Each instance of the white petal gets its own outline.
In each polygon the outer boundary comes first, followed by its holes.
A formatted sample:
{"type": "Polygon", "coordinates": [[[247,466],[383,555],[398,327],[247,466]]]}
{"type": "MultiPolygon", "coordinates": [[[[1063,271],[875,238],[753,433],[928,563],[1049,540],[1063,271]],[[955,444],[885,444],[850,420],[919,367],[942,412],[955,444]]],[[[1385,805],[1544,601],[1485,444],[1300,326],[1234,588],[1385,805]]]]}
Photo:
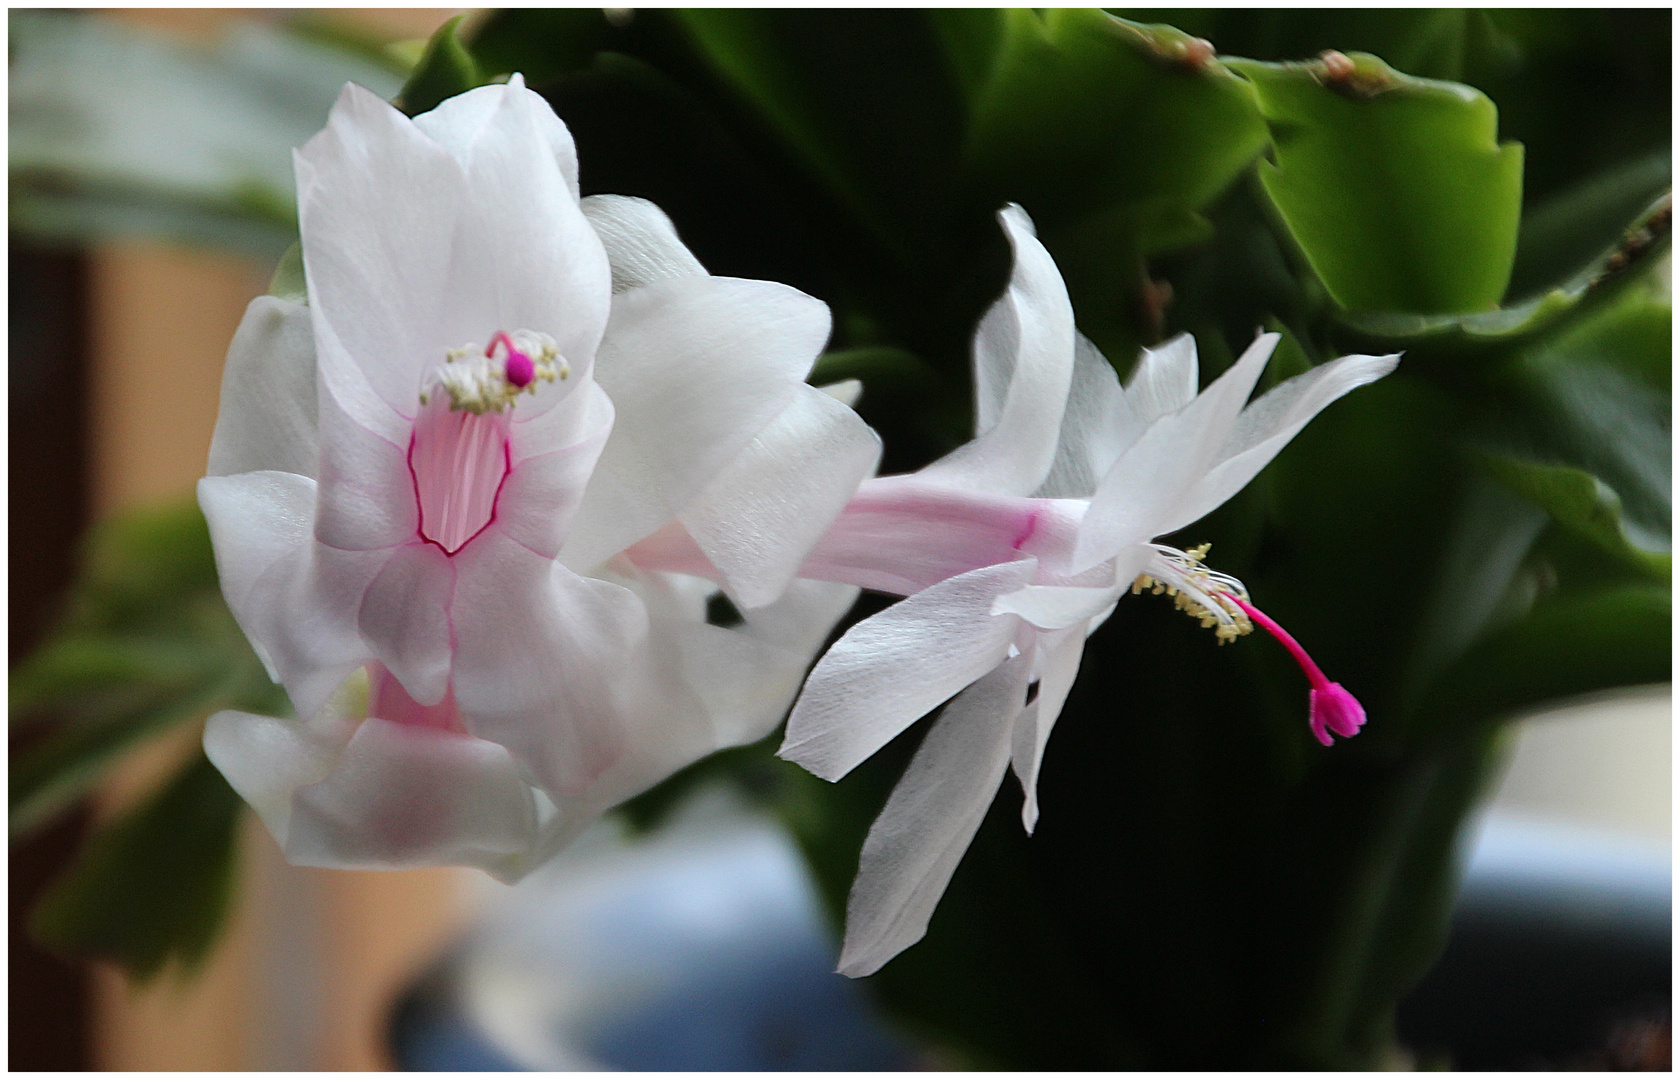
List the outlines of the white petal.
{"type": "Polygon", "coordinates": [[[346,552],[324,547],[311,539],[315,484],[307,478],[281,473],[259,472],[227,477],[207,477],[199,480],[199,500],[210,528],[223,593],[233,615],[274,678],[283,683],[299,715],[314,716],[351,672],[372,658],[356,627],[362,596],[389,556],[389,551],[346,552]]]}
{"type": "MultiPolygon", "coordinates": [[[[300,227],[311,311],[320,343],[322,326],[331,326],[347,360],[358,366],[381,399],[394,409],[411,416],[423,377],[442,360],[443,350],[463,343],[443,333],[439,318],[455,261],[458,218],[469,201],[465,172],[453,156],[382,99],[352,83],[341,94],[324,129],[296,152],[300,227]]],[[[323,364],[336,359],[323,352],[323,364]]]]}
{"type": "Polygon", "coordinates": [[[775,603],[743,612],[743,624],[732,628],[701,626],[684,640],[684,668],[688,681],[712,715],[719,748],[753,742],[765,736],[784,718],[814,657],[839,619],[849,611],[859,592],[855,587],[810,581],[794,581],[775,603]]]}
{"type": "Polygon", "coordinates": [[[594,195],[582,200],[581,208],[600,238],[611,264],[613,292],[618,293],[668,279],[707,275],[706,269],[680,241],[670,220],[658,206],[644,199],[614,195],[594,195]]]}
{"type": "Polygon", "coordinates": [[[863,387],[861,380],[855,379],[850,379],[824,385],[817,388],[848,407],[855,408],[862,395],[863,387]]]}
{"type": "Polygon", "coordinates": [[[512,542],[494,524],[454,557],[457,579],[452,615],[456,639],[455,693],[468,731],[504,745],[557,798],[581,794],[624,753],[623,696],[634,691],[625,674],[627,659],[646,636],[646,615],[634,595],[619,585],[575,575],[561,565],[512,542]]]}
{"type": "Polygon", "coordinates": [[[1182,409],[1157,419],[1102,479],[1082,524],[1071,571],[1080,572],[1115,555],[1121,548],[1169,532],[1192,489],[1206,475],[1279,337],[1268,333],[1257,339],[1232,367],[1182,409]]]}
{"type": "Polygon", "coordinates": [[[494,84],[473,89],[446,99],[433,110],[414,117],[415,126],[448,150],[463,166],[470,160],[473,143],[508,97],[518,98],[533,113],[536,129],[552,154],[575,199],[579,194],[577,157],[574,142],[569,131],[543,98],[525,87],[522,76],[516,73],[507,84],[494,84]]]}
{"type": "Polygon", "coordinates": [[[695,277],[662,281],[615,297],[610,328],[598,357],[596,377],[612,399],[616,412],[614,426],[561,558],[575,569],[586,570],[652,533],[686,506],[791,400],[829,335],[827,307],[802,293],[775,283],[726,278],[695,277]]]}
{"type": "Polygon", "coordinates": [[[1020,621],[990,614],[995,599],[1028,583],[1037,566],[1032,559],[977,569],[936,584],[852,627],[818,662],[789,718],[786,739],[777,753],[825,779],[837,780],[925,714],[996,667],[1006,657],[1020,621]]]}
{"type": "Polygon", "coordinates": [[[328,776],[297,791],[285,848],[288,858],[297,865],[388,869],[445,865],[476,865],[495,872],[521,854],[536,841],[536,806],[530,789],[520,778],[516,764],[505,749],[482,739],[368,718],[359,727],[328,776]]]}
{"type": "Polygon", "coordinates": [[[1309,421],[1331,403],[1355,388],[1371,383],[1393,371],[1400,357],[1396,354],[1385,356],[1348,356],[1326,363],[1280,384],[1248,406],[1237,419],[1216,463],[1175,515],[1186,525],[1209,513],[1246,486],[1309,421]]]}
{"type": "Polygon", "coordinates": [[[983,318],[975,340],[976,438],[921,471],[923,478],[962,489],[1028,495],[1041,486],[1055,461],[1060,423],[1067,404],[1074,362],[1073,314],[1064,283],[1051,257],[1034,235],[1031,222],[1020,208],[1011,204],[999,216],[1014,249],[1015,263],[1009,287],[983,318]]]}
{"type": "MultiPolygon", "coordinates": [[[[606,323],[611,302],[611,274],[604,249],[579,207],[570,182],[551,153],[554,131],[564,129],[543,98],[511,82],[473,141],[465,168],[467,188],[452,241],[450,273],[445,292],[434,296],[442,335],[431,363],[441,362],[443,350],[470,341],[485,343],[496,330],[526,329],[551,334],[578,380],[587,373],[606,323]]],[[[526,414],[538,413],[567,395],[577,383],[551,385],[518,406],[526,414]]]]}
{"type": "Polygon", "coordinates": [[[613,424],[614,412],[610,398],[592,382],[532,423],[514,422],[509,446],[513,468],[504,481],[495,505],[496,521],[508,537],[540,554],[554,558],[563,544],[613,424]]]}
{"type": "Polygon", "coordinates": [[[224,477],[202,477],[197,487],[200,505],[209,524],[223,596],[236,615],[249,603],[252,586],[278,561],[297,557],[312,541],[316,485],[311,478],[283,472],[263,471],[224,477]]]}
{"type": "Polygon", "coordinates": [[[1113,603],[1121,591],[1121,586],[1117,584],[1109,587],[1031,586],[999,597],[992,607],[993,614],[1014,614],[1041,630],[1056,631],[1086,624],[1113,603]]]}
{"type": "Polygon", "coordinates": [[[1039,695],[1022,711],[1013,731],[1011,757],[1013,767],[1025,793],[1021,820],[1027,833],[1034,832],[1039,815],[1037,784],[1045,747],[1078,673],[1087,633],[1085,626],[1039,635],[1036,656],[1039,695]]]}
{"type": "Polygon", "coordinates": [[[1090,498],[1098,480],[1140,434],[1143,428],[1127,428],[1129,412],[1115,370],[1084,335],[1076,335],[1074,368],[1066,410],[1062,420],[1055,460],[1037,496],[1053,498],[1090,498]]]}
{"type": "Polygon", "coordinates": [[[948,704],[926,736],[866,838],[848,902],[846,935],[838,970],[851,978],[870,975],[925,934],[929,918],[990,807],[1009,762],[1012,725],[1021,710],[1030,670],[1030,657],[1024,654],[1002,664],[948,704]]]}
{"type": "Polygon", "coordinates": [[[300,722],[229,710],[216,713],[207,720],[203,740],[206,755],[236,791],[256,812],[279,844],[284,846],[288,835],[294,790],[326,777],[351,729],[346,727],[340,740],[323,739],[300,722]]]}
{"type": "MultiPolygon", "coordinates": [[[[706,598],[716,592],[713,586],[693,579],[662,575],[643,575],[627,582],[647,606],[650,615],[649,648],[633,657],[627,678],[636,691],[623,715],[624,751],[588,790],[586,809],[594,812],[633,796],[711,752],[763,739],[782,720],[814,655],[837,620],[849,609],[857,591],[848,587],[805,581],[795,581],[777,603],[746,613],[743,623],[727,628],[706,624],[706,598]]],[[[579,802],[562,807],[575,814],[579,802]]]]}
{"type": "Polygon", "coordinates": [[[364,551],[391,547],[418,539],[419,509],[406,442],[400,446],[354,420],[340,405],[334,393],[325,390],[318,396],[321,446],[316,536],[323,544],[348,551],[364,551]]]}
{"type": "Polygon", "coordinates": [[[455,576],[451,560],[436,545],[420,542],[396,549],[366,590],[358,614],[358,629],[373,652],[419,704],[430,706],[441,701],[448,688],[451,654],[450,604],[455,576]]]}
{"type": "Polygon", "coordinates": [[[209,455],[208,474],[216,476],[269,469],[312,477],[316,474],[318,448],[316,416],[315,352],[309,310],[303,305],[264,295],[251,302],[232,341],[223,374],[220,406],[209,455]]]}
{"type": "Polygon", "coordinates": [[[1182,333],[1157,349],[1145,348],[1124,389],[1127,405],[1135,422],[1145,428],[1156,420],[1185,406],[1198,394],[1198,365],[1196,343],[1190,334],[1182,333]]]}
{"type": "Polygon", "coordinates": [[[723,577],[732,597],[745,608],[761,606],[774,601],[792,580],[811,548],[825,533],[863,481],[874,473],[882,450],[879,437],[849,408],[816,388],[801,385],[786,408],[751,440],[680,515],[680,520],[723,577]]]}

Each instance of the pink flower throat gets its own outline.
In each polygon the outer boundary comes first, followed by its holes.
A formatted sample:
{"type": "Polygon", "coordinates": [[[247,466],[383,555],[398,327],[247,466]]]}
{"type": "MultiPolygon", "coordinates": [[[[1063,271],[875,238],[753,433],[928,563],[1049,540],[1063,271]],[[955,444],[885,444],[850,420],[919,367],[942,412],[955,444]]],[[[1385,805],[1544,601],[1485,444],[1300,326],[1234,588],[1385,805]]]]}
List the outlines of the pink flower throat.
{"type": "Polygon", "coordinates": [[[419,538],[437,545],[447,554],[452,556],[493,521],[497,497],[510,470],[509,418],[501,412],[476,413],[450,409],[446,395],[435,395],[417,418],[410,443],[408,459],[419,509],[419,538]]]}

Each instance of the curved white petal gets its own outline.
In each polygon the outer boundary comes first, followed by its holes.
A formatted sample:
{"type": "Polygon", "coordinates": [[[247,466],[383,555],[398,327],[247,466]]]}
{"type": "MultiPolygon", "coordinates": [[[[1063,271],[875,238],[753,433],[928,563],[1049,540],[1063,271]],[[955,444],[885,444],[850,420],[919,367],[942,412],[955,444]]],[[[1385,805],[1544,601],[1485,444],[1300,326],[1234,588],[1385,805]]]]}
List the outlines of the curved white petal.
{"type": "Polygon", "coordinates": [[[861,380],[855,379],[849,379],[816,387],[820,390],[848,407],[855,408],[862,395],[863,387],[861,380]]]}
{"type": "Polygon", "coordinates": [[[324,390],[318,397],[321,446],[316,536],[325,545],[347,551],[365,551],[392,547],[418,539],[419,507],[406,443],[400,446],[356,421],[340,405],[334,393],[324,390]]]}
{"type": "Polygon", "coordinates": [[[1082,335],[1076,335],[1074,369],[1054,462],[1037,496],[1051,498],[1090,498],[1098,480],[1142,431],[1126,424],[1130,415],[1116,372],[1092,342],[1082,335]]]}
{"type": "Polygon", "coordinates": [[[1198,361],[1195,339],[1189,333],[1182,333],[1156,349],[1143,348],[1138,364],[1126,383],[1125,396],[1130,418],[1140,431],[1160,418],[1183,407],[1196,397],[1198,388],[1198,361]]]}
{"type": "Polygon", "coordinates": [[[583,572],[653,532],[685,507],[792,399],[829,334],[827,306],[796,290],[770,282],[693,276],[663,281],[616,296],[609,331],[601,347],[595,376],[612,399],[616,412],[614,427],[561,557],[570,566],[583,572]]]}
{"type": "Polygon", "coordinates": [[[328,775],[296,791],[284,847],[290,862],[308,866],[390,869],[444,865],[475,865],[497,873],[528,849],[537,839],[536,803],[505,748],[474,737],[369,718],[359,726],[328,775]]]}
{"type": "Polygon", "coordinates": [[[971,571],[929,587],[851,628],[818,662],[793,709],[779,754],[827,780],[837,780],[922,716],[996,667],[1006,657],[1020,621],[1010,616],[991,616],[995,599],[1030,582],[1037,561],[1026,559],[971,571]]]}
{"type": "MultiPolygon", "coordinates": [[[[443,292],[433,295],[442,336],[434,345],[433,366],[442,361],[442,351],[469,341],[484,343],[498,330],[526,329],[551,334],[578,380],[588,372],[608,318],[611,301],[611,274],[604,248],[579,207],[571,185],[551,151],[556,129],[565,130],[544,99],[511,80],[494,111],[488,114],[462,165],[466,178],[466,201],[458,209],[457,228],[451,240],[449,275],[443,292]]],[[[564,397],[577,383],[549,385],[519,405],[521,412],[538,413],[564,397]]]]}
{"type": "Polygon", "coordinates": [[[1070,570],[1079,573],[1107,559],[1129,544],[1146,541],[1171,530],[1190,489],[1211,469],[1233,423],[1278,340],[1277,334],[1262,334],[1227,371],[1186,406],[1155,421],[1103,477],[1083,521],[1070,570]]]}
{"type": "Polygon", "coordinates": [[[1015,266],[1007,290],[983,318],[975,339],[976,437],[919,473],[926,479],[958,488],[1026,496],[1041,487],[1055,459],[1060,423],[1066,407],[1074,363],[1074,317],[1064,283],[1050,255],[1034,235],[1031,220],[1013,203],[998,214],[1014,250],[1015,266]]]}
{"type": "Polygon", "coordinates": [[[250,303],[231,344],[224,369],[219,410],[209,455],[208,475],[217,476],[270,469],[310,477],[316,476],[318,451],[315,353],[310,315],[306,306],[270,296],[260,296],[250,303]]]}
{"type": "Polygon", "coordinates": [[[542,555],[554,558],[562,547],[614,422],[614,408],[603,390],[591,383],[535,421],[511,424],[510,457],[514,466],[504,481],[495,505],[495,521],[508,537],[542,555]]]}
{"type": "Polygon", "coordinates": [[[358,628],[376,658],[385,665],[417,703],[428,706],[440,703],[448,689],[451,657],[451,633],[449,612],[455,577],[452,561],[435,544],[419,542],[396,549],[366,589],[358,613],[358,628]]]}
{"type": "Polygon", "coordinates": [[[1282,383],[1249,405],[1238,417],[1219,454],[1219,461],[1197,485],[1174,517],[1181,522],[1163,530],[1169,532],[1203,517],[1246,486],[1311,419],[1342,395],[1392,373],[1399,360],[1399,354],[1383,356],[1354,355],[1328,362],[1282,383]]]}
{"type": "Polygon", "coordinates": [[[707,599],[716,592],[710,583],[679,576],[644,574],[622,580],[645,602],[649,613],[648,649],[637,651],[626,674],[634,694],[622,720],[626,739],[623,753],[581,797],[561,803],[563,813],[596,812],[637,794],[710,752],[763,739],[783,718],[815,653],[858,594],[852,587],[797,580],[776,603],[745,613],[743,622],[727,628],[706,623],[707,599]]]}
{"type": "Polygon", "coordinates": [[[744,608],[758,607],[773,602],[794,578],[809,551],[825,533],[864,480],[875,472],[881,452],[880,438],[851,409],[817,388],[800,386],[786,408],[763,428],[678,516],[681,522],[720,573],[730,594],[744,608]]]}
{"type": "Polygon", "coordinates": [[[624,696],[636,689],[625,677],[629,658],[647,635],[646,613],[635,596],[623,587],[593,578],[584,578],[512,541],[493,525],[454,556],[457,578],[451,616],[456,637],[454,689],[468,731],[507,747],[557,799],[582,793],[624,753],[624,696]]]}
{"type": "Polygon", "coordinates": [[[707,271],[680,240],[668,216],[655,204],[645,199],[615,195],[593,195],[582,200],[581,208],[600,238],[611,266],[613,293],[618,293],[673,278],[706,276],[707,271]]]}
{"type": "Polygon", "coordinates": [[[684,638],[684,670],[688,681],[713,717],[718,748],[745,744],[764,737],[782,720],[799,689],[812,660],[839,619],[850,609],[860,591],[854,587],[815,581],[793,581],[774,603],[743,612],[743,623],[728,629],[703,624],[684,638]]]}
{"type": "Polygon", "coordinates": [[[226,709],[211,716],[206,722],[203,743],[206,755],[236,791],[254,809],[279,844],[285,847],[291,818],[293,793],[300,787],[317,782],[330,772],[344,743],[349,739],[353,725],[344,724],[339,738],[328,738],[299,722],[226,709]]]}
{"type": "Polygon", "coordinates": [[[210,529],[223,594],[235,618],[271,674],[284,685],[300,715],[314,715],[350,672],[370,658],[355,625],[362,595],[387,556],[387,552],[332,552],[311,540],[316,484],[307,478],[278,472],[255,472],[226,477],[205,477],[198,484],[199,501],[210,529]]]}
{"type": "Polygon", "coordinates": [[[849,977],[868,976],[924,935],[932,913],[985,816],[1009,764],[1012,728],[1022,708],[1030,670],[1029,654],[1007,660],[952,701],[930,729],[866,838],[848,902],[846,934],[838,970],[849,977]]]}
{"type": "Polygon", "coordinates": [[[1066,630],[1038,635],[1035,655],[1039,688],[1038,696],[1022,710],[1013,730],[1011,756],[1012,766],[1023,788],[1024,798],[1022,813],[1023,826],[1029,835],[1034,831],[1039,815],[1037,785],[1045,747],[1078,673],[1087,634],[1087,626],[1081,625],[1066,630]]]}
{"type": "MultiPolygon", "coordinates": [[[[318,342],[322,326],[331,326],[344,350],[343,360],[357,365],[380,397],[396,411],[412,416],[423,377],[442,360],[442,350],[463,343],[442,333],[439,298],[448,295],[459,219],[468,201],[467,176],[455,158],[388,103],[353,83],[340,94],[325,128],[295,153],[303,257],[318,342]]],[[[323,352],[323,364],[338,361],[330,352],[323,352]]]]}
{"type": "Polygon", "coordinates": [[[1085,587],[1052,585],[1038,586],[1032,585],[999,597],[993,604],[992,611],[994,615],[1010,614],[1018,616],[1040,630],[1057,631],[1088,623],[1116,600],[1123,587],[1118,583],[1104,587],[1085,587]]]}
{"type": "Polygon", "coordinates": [[[574,198],[579,194],[577,157],[573,137],[544,99],[525,87],[522,76],[515,72],[507,84],[494,84],[476,88],[446,99],[432,110],[414,117],[415,126],[448,150],[463,166],[470,160],[473,143],[508,97],[515,98],[533,114],[535,128],[552,155],[574,198]]]}

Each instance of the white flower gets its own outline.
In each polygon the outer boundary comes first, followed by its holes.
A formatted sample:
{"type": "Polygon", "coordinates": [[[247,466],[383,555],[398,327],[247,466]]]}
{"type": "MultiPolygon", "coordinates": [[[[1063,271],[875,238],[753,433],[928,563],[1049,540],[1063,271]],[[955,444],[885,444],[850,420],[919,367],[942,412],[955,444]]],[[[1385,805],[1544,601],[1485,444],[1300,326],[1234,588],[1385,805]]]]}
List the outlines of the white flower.
{"type": "Polygon", "coordinates": [[[907,599],[854,627],[819,661],[794,709],[781,753],[826,779],[837,779],[949,697],[867,838],[849,904],[841,972],[866,976],[918,939],[1011,763],[1025,790],[1024,823],[1030,833],[1038,815],[1036,783],[1044,748],[1078,670],[1084,642],[1128,588],[1160,586],[1227,640],[1259,624],[1279,635],[1310,672],[1314,733],[1354,734],[1364,717],[1355,700],[1309,664],[1299,646],[1253,607],[1239,581],[1207,570],[1198,552],[1184,553],[1153,541],[1204,516],[1242,488],[1316,414],[1341,395],[1392,370],[1398,357],[1347,357],[1316,367],[1243,406],[1278,339],[1263,334],[1230,369],[1199,394],[1194,342],[1186,335],[1145,354],[1124,390],[1106,360],[1075,331],[1065,286],[1023,212],[1011,206],[1000,216],[1017,255],[1010,287],[981,323],[975,342],[976,439],[915,475],[868,481],[800,571],[809,576],[909,594],[907,599]]]}
{"type": "Polygon", "coordinates": [[[823,304],[781,284],[708,276],[653,205],[634,199],[578,199],[575,154],[567,129],[519,77],[461,95],[411,121],[367,91],[347,86],[324,131],[296,153],[307,306],[267,296],[253,302],[230,351],[217,430],[201,493],[228,605],[304,720],[282,721],[224,712],[209,723],[206,752],[266,819],[293,859],[319,865],[387,866],[466,862],[516,877],[597,814],[714,749],[762,737],[779,719],[813,653],[856,592],[845,584],[787,583],[805,552],[878,459],[878,441],[847,407],[802,381],[829,334],[823,304]],[[751,611],[733,628],[706,623],[711,582],[637,568],[619,553],[681,516],[751,611]],[[824,447],[796,486],[780,450],[824,447]],[[799,521],[797,530],[764,529],[755,507],[768,500],[799,521]],[[367,679],[366,707],[353,689],[367,679]]]}

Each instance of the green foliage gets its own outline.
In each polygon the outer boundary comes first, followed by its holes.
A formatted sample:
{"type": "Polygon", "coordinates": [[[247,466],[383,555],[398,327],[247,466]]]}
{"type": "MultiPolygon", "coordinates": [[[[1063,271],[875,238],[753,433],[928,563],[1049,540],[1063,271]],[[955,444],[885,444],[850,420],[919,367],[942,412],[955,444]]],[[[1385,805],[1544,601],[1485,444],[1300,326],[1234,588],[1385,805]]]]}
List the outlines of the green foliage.
{"type": "Polygon", "coordinates": [[[270,295],[300,303],[307,303],[307,288],[300,243],[294,243],[281,257],[272,274],[267,291],[270,295]]]}
{"type": "Polygon", "coordinates": [[[459,15],[450,19],[432,35],[415,67],[396,99],[396,104],[411,116],[430,111],[445,99],[482,85],[486,82],[472,56],[460,39],[460,26],[466,15],[459,15]]]}
{"type": "MultiPolygon", "coordinates": [[[[62,624],[44,645],[10,673],[12,728],[23,738],[10,763],[9,820],[13,837],[41,825],[88,793],[125,754],[160,735],[229,707],[283,716],[289,709],[284,693],[269,680],[220,597],[207,528],[196,506],[188,505],[127,513],[109,520],[92,532],[62,624]]],[[[190,776],[93,840],[69,882],[43,906],[39,926],[55,949],[114,957],[139,974],[148,974],[169,955],[194,956],[208,945],[215,928],[203,920],[222,911],[223,900],[214,898],[227,841],[220,818],[231,819],[237,804],[213,769],[202,763],[190,776]],[[167,919],[125,904],[136,890],[180,910],[167,919]],[[145,865],[160,846],[170,846],[167,862],[145,865]],[[202,818],[186,804],[205,798],[202,818]],[[171,821],[185,815],[171,840],[171,821]]]]}
{"type": "Polygon", "coordinates": [[[1140,289],[1114,289],[1115,281],[1145,283],[1144,258],[1206,239],[1212,230],[1200,211],[1232,184],[1266,144],[1266,132],[1252,85],[1212,59],[1211,50],[1173,27],[1133,24],[1095,11],[991,12],[1000,25],[970,99],[970,119],[965,154],[974,189],[990,196],[987,202],[1019,201],[1032,215],[1047,245],[1068,277],[1082,330],[1112,354],[1123,355],[1160,334],[1149,313],[1139,313],[1140,289]]]}
{"type": "Polygon", "coordinates": [[[1244,63],[1235,66],[1255,83],[1272,136],[1275,162],[1260,166],[1261,181],[1313,269],[1336,302],[1347,309],[1432,314],[1494,309],[1506,291],[1515,252],[1522,191],[1522,149],[1517,144],[1496,144],[1496,111],[1492,101],[1466,87],[1403,76],[1372,55],[1356,54],[1334,68],[1325,62],[1279,65],[1244,63]]]}
{"type": "Polygon", "coordinates": [[[66,955],[114,960],[139,980],[151,979],[173,961],[190,972],[208,953],[230,908],[235,877],[236,835],[243,803],[217,771],[200,752],[157,792],[98,831],[82,848],[74,865],[45,895],[30,917],[31,934],[48,947],[66,955]]]}
{"type": "Polygon", "coordinates": [[[1568,466],[1543,464],[1509,456],[1491,458],[1488,464],[1491,473],[1514,490],[1546,510],[1558,523],[1640,569],[1666,581],[1671,572],[1671,553],[1644,550],[1629,538],[1621,500],[1614,490],[1589,472],[1568,466]]]}

